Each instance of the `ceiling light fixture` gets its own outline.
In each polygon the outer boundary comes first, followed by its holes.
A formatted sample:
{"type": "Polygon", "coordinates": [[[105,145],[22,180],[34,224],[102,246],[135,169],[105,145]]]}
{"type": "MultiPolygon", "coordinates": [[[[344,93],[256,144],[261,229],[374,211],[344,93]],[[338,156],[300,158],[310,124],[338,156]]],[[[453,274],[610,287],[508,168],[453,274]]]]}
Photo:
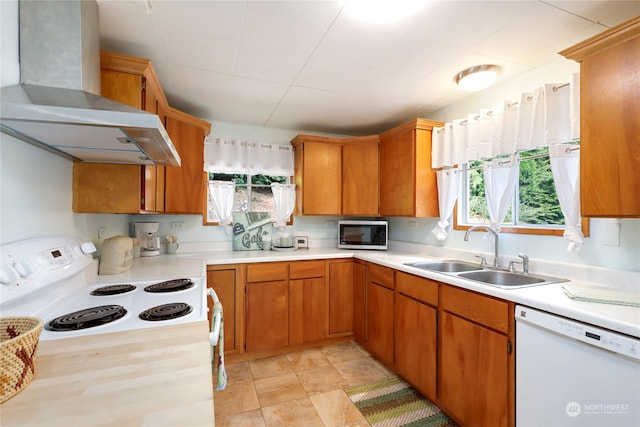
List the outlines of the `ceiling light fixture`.
{"type": "Polygon", "coordinates": [[[358,20],[375,24],[387,24],[404,19],[412,15],[425,6],[424,0],[346,0],[344,7],[344,12],[358,20]]]}
{"type": "Polygon", "coordinates": [[[455,81],[463,90],[470,91],[478,91],[486,88],[492,85],[496,80],[501,68],[496,65],[487,64],[470,67],[462,71],[455,76],[455,81]]]}

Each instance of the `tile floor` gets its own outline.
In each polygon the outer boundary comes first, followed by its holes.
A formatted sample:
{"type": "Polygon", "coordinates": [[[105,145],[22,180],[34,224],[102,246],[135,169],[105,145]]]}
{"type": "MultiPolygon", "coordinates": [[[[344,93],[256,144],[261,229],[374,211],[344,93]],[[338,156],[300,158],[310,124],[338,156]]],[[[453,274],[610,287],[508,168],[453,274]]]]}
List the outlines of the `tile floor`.
{"type": "Polygon", "coordinates": [[[231,426],[235,427],[286,426],[324,427],[365,426],[369,425],[344,392],[344,387],[372,382],[393,374],[355,342],[349,341],[317,349],[308,350],[257,360],[226,365],[228,383],[225,391],[214,391],[215,417],[216,427],[231,426]]]}

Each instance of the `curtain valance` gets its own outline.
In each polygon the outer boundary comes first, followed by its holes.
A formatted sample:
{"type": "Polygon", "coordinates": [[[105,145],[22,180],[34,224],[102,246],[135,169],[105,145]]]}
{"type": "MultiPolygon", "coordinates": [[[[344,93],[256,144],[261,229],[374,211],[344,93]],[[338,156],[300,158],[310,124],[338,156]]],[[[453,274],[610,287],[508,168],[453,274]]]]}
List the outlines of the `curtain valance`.
{"type": "Polygon", "coordinates": [[[238,139],[206,138],[204,146],[204,171],[211,172],[233,174],[247,174],[254,175],[261,174],[275,176],[290,176],[294,174],[294,159],[293,148],[290,143],[282,144],[267,144],[249,141],[242,141],[238,139]]]}

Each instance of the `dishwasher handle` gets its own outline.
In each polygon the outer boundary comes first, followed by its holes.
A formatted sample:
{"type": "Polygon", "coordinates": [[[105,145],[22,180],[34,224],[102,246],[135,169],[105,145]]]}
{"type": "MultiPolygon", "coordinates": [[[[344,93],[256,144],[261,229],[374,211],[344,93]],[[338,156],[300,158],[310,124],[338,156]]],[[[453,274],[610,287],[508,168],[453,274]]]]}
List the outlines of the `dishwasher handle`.
{"type": "MultiPolygon", "coordinates": [[[[215,311],[212,314],[212,320],[210,336],[209,338],[211,346],[214,347],[218,345],[222,321],[222,311],[215,311]]],[[[216,303],[219,303],[219,299],[213,288],[209,287],[207,289],[207,294],[211,299],[214,307],[216,303]]]]}

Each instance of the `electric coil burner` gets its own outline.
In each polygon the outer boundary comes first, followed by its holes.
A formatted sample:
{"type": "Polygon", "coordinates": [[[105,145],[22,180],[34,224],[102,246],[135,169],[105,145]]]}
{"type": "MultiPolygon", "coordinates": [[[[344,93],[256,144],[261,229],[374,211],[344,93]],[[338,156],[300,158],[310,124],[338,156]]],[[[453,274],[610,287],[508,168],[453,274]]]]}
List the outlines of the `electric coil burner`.
{"type": "Polygon", "coordinates": [[[117,295],[127,293],[132,291],[136,289],[136,286],[128,284],[120,284],[116,285],[113,285],[101,287],[94,290],[89,295],[98,296],[102,296],[117,295]]]}
{"type": "Polygon", "coordinates": [[[174,292],[188,289],[193,287],[194,283],[189,279],[175,279],[173,280],[165,281],[148,286],[144,288],[145,292],[155,293],[159,293],[174,292]]]}
{"type": "Polygon", "coordinates": [[[93,307],[71,313],[58,317],[44,325],[45,329],[52,331],[71,331],[91,328],[112,322],[123,317],[128,312],[125,308],[119,305],[105,305],[103,306],[93,307]]]}
{"type": "Polygon", "coordinates": [[[150,321],[160,321],[182,317],[192,312],[193,308],[187,304],[179,302],[181,303],[170,303],[157,306],[149,309],[139,314],[139,319],[150,321]]]}

